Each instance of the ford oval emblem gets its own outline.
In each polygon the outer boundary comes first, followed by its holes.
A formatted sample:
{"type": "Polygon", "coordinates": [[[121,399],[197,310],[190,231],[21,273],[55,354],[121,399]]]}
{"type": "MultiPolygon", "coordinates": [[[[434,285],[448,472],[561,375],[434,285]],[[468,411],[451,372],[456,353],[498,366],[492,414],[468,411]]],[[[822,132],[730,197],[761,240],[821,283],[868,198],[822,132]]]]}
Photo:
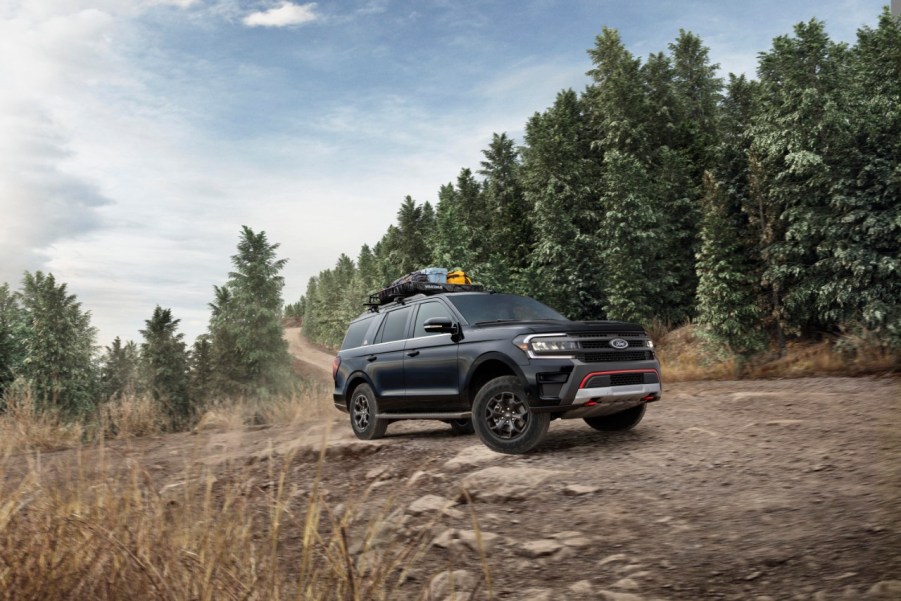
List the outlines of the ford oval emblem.
{"type": "Polygon", "coordinates": [[[617,338],[610,340],[610,346],[617,349],[623,349],[628,348],[629,342],[626,340],[620,338],[617,338]]]}

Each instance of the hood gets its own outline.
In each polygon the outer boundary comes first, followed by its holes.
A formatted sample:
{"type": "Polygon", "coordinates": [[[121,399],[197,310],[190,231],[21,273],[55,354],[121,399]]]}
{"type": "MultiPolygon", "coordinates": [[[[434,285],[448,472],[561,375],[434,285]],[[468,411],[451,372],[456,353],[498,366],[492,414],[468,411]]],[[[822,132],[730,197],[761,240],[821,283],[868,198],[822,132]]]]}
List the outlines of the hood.
{"type": "Polygon", "coordinates": [[[644,330],[640,325],[632,323],[613,321],[567,321],[542,320],[538,321],[511,321],[481,322],[474,327],[481,328],[514,328],[521,331],[527,330],[533,333],[566,333],[586,335],[595,334],[610,334],[627,333],[644,334],[644,330]]]}

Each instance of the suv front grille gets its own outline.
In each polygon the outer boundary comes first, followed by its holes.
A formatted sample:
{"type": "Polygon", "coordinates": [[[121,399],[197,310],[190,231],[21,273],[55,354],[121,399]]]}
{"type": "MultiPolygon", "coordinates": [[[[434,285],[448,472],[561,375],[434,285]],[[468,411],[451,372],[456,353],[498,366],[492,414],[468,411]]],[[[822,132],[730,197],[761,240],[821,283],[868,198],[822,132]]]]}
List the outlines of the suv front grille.
{"type": "Polygon", "coordinates": [[[580,360],[587,363],[629,361],[641,361],[653,359],[653,352],[648,349],[643,351],[615,351],[588,353],[580,353],[575,356],[580,360]]]}
{"type": "MultiPolygon", "coordinates": [[[[588,349],[604,349],[611,348],[609,340],[587,340],[585,341],[580,341],[581,348],[588,349]]],[[[642,339],[628,339],[629,347],[646,347],[646,341],[642,339]]]]}

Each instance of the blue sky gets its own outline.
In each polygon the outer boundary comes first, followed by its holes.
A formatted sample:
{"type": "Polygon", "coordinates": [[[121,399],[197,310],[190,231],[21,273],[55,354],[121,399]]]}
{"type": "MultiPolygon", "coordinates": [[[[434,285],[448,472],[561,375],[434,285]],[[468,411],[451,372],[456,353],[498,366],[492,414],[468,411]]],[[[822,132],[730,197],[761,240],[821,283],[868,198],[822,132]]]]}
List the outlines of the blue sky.
{"type": "Polygon", "coordinates": [[[434,202],[440,185],[454,179],[462,167],[476,167],[493,132],[506,132],[520,142],[527,117],[548,107],[562,88],[584,89],[590,64],[586,53],[603,26],[617,28],[631,51],[640,57],[665,49],[683,27],[700,35],[723,72],[754,74],[757,53],[769,49],[772,38],[813,17],[824,20],[833,39],[853,43],[857,27],[875,24],[884,2],[877,0],[770,1],[694,0],[672,2],[587,0],[348,0],[315,2],[207,0],[0,0],[0,185],[0,280],[18,289],[24,269],[51,271],[91,310],[101,345],[118,336],[134,340],[157,304],[171,308],[189,342],[206,328],[213,285],[225,283],[241,225],[265,231],[287,259],[285,301],[297,301],[311,276],[332,265],[342,251],[354,258],[363,243],[374,244],[390,224],[404,195],[434,202]]]}

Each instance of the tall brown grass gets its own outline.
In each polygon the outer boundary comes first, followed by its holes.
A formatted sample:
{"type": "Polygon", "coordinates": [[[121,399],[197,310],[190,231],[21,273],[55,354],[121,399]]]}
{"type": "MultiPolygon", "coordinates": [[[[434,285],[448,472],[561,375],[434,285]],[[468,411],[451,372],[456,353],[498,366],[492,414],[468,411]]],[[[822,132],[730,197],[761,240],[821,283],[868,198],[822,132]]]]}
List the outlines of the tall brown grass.
{"type": "Polygon", "coordinates": [[[18,387],[4,396],[5,410],[0,416],[0,455],[5,454],[14,449],[29,448],[47,450],[70,447],[78,444],[84,435],[84,424],[78,421],[74,422],[65,420],[60,412],[51,408],[39,409],[31,390],[26,387],[18,387]]]}
{"type": "MultiPolygon", "coordinates": [[[[171,422],[162,404],[147,395],[131,394],[102,403],[95,412],[75,419],[63,417],[62,413],[52,408],[39,408],[31,391],[26,387],[15,387],[4,396],[6,409],[0,415],[0,453],[27,450],[52,450],[75,447],[79,444],[118,438],[155,435],[166,433],[171,422]]],[[[265,424],[274,425],[293,425],[328,416],[333,411],[329,390],[322,384],[314,382],[298,387],[292,394],[265,400],[247,398],[211,399],[199,413],[194,427],[199,430],[220,429],[236,429],[244,426],[265,424]]]]}
{"type": "Polygon", "coordinates": [[[744,360],[725,354],[701,336],[697,325],[689,325],[667,331],[658,325],[655,339],[664,379],[671,382],[712,379],[798,377],[830,375],[852,376],[869,374],[894,373],[901,371],[901,352],[888,347],[871,333],[849,333],[816,341],[793,340],[788,343],[783,354],[774,349],[744,360]]]}
{"type": "Polygon", "coordinates": [[[360,601],[425,597],[414,582],[400,592],[409,572],[419,566],[427,547],[429,528],[405,541],[393,535],[394,507],[390,502],[374,509],[366,491],[339,511],[325,503],[320,487],[316,463],[305,482],[292,481],[292,457],[269,459],[268,481],[263,485],[246,473],[216,474],[204,468],[187,468],[179,482],[162,487],[138,464],[125,469],[100,450],[89,460],[80,454],[71,469],[48,471],[35,462],[24,476],[9,471],[9,457],[0,463],[0,599],[9,601],[84,599],[101,601],[184,600],[266,600],[287,599],[360,601]]]}
{"type": "Polygon", "coordinates": [[[298,388],[293,394],[269,399],[239,398],[215,399],[209,402],[207,407],[198,420],[196,430],[223,429],[235,429],[242,426],[268,424],[277,425],[295,425],[314,419],[335,415],[331,399],[331,388],[322,383],[313,381],[298,388]]]}

